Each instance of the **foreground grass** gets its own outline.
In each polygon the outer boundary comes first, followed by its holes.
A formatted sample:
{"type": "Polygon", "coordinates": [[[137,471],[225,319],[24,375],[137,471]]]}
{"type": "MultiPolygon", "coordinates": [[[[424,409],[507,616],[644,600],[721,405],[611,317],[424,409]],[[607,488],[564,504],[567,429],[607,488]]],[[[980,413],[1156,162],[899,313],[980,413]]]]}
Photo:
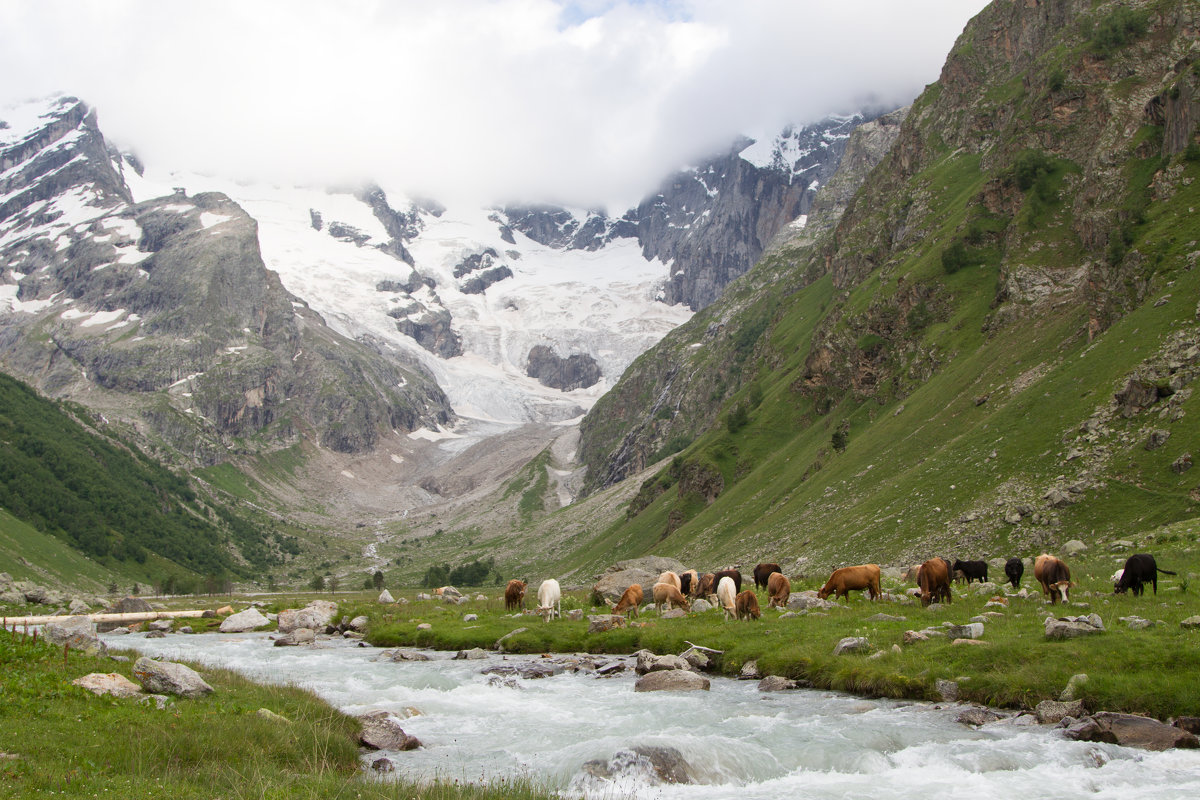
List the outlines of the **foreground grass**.
{"type": "MultiPolygon", "coordinates": [[[[1044,699],[1056,699],[1073,675],[1086,672],[1090,679],[1079,694],[1089,709],[1139,713],[1161,718],[1200,714],[1200,631],[1181,628],[1180,621],[1200,613],[1200,597],[1186,591],[1186,578],[1160,581],[1158,596],[1114,596],[1105,574],[1111,559],[1095,558],[1093,573],[1077,569],[1078,592],[1071,607],[1046,605],[1028,575],[1023,584],[1034,596],[1007,597],[1008,607],[986,607],[993,593],[977,594],[958,587],[952,604],[937,610],[885,601],[871,603],[857,596],[828,612],[812,612],[786,618],[771,609],[755,622],[725,622],[716,610],[677,619],[661,619],[651,610],[632,626],[589,635],[586,614],[608,612],[586,607],[584,620],[556,620],[548,624],[535,616],[507,615],[496,598],[452,607],[433,601],[413,601],[406,605],[355,609],[372,615],[369,642],[381,646],[412,646],[448,650],[494,646],[501,637],[524,628],[504,641],[506,651],[525,653],[562,652],[628,653],[643,647],[658,653],[680,653],[692,643],[724,651],[720,672],[735,676],[747,661],[757,660],[760,671],[810,682],[812,686],[869,696],[938,700],[938,680],[957,680],[961,699],[1001,707],[1030,709],[1044,699]],[[945,637],[903,646],[904,631],[964,623],[987,612],[983,645],[955,645],[945,637]],[[1077,639],[1051,642],[1043,633],[1047,616],[1084,615],[1095,612],[1104,620],[1106,633],[1077,639]],[[832,655],[836,643],[846,636],[867,637],[874,655],[832,655]],[[1119,618],[1139,616],[1157,623],[1150,628],[1135,631],[1119,618]],[[871,619],[880,614],[898,619],[871,619]],[[478,619],[462,620],[470,612],[478,619]]],[[[565,608],[586,606],[578,594],[564,601],[565,608]]],[[[892,590],[901,594],[904,587],[893,583],[892,590]]]]}
{"type": "Polygon", "coordinates": [[[180,800],[224,798],[424,798],[448,800],[548,796],[527,785],[500,784],[487,788],[457,784],[424,786],[376,781],[363,775],[356,739],[358,722],[332,708],[311,693],[295,688],[257,685],[231,672],[205,668],[202,674],[216,691],[206,699],[178,700],[163,711],[135,700],[96,696],[69,682],[89,672],[119,672],[132,679],[130,664],[72,653],[65,658],[61,649],[0,632],[0,754],[0,797],[130,797],[180,800]],[[263,707],[290,720],[290,724],[264,719],[255,713],[263,707]]]}

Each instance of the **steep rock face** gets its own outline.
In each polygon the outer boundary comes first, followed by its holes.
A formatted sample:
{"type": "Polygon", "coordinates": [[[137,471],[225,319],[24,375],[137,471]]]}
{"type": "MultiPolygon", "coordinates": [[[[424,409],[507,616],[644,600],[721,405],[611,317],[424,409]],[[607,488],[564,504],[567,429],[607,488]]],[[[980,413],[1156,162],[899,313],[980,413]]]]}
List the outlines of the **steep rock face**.
{"type": "Polygon", "coordinates": [[[595,385],[602,377],[599,366],[591,356],[586,354],[574,354],[566,358],[561,357],[550,348],[539,344],[530,350],[527,365],[527,374],[545,385],[564,391],[571,391],[578,388],[585,388],[595,385]]]}
{"type": "Polygon", "coordinates": [[[177,195],[134,205],[90,113],[79,101],[60,101],[39,119],[36,108],[24,108],[24,135],[4,147],[2,159],[18,172],[10,179],[8,211],[0,220],[0,301],[0,353],[15,372],[49,394],[100,401],[91,390],[101,389],[106,412],[130,414],[135,422],[199,460],[210,463],[254,436],[267,448],[308,436],[341,453],[370,450],[381,432],[446,421],[451,413],[435,384],[423,374],[328,330],[321,319],[283,289],[276,274],[265,269],[258,249],[257,224],[223,194],[177,195]],[[73,153],[60,167],[49,167],[63,148],[73,153]]]}

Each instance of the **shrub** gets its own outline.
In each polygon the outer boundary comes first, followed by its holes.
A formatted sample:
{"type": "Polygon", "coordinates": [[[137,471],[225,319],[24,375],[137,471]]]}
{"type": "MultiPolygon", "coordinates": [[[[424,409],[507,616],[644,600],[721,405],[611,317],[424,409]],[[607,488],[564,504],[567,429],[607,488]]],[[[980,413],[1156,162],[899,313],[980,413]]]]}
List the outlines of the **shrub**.
{"type": "Polygon", "coordinates": [[[1148,15],[1144,12],[1137,11],[1121,5],[1099,22],[1093,30],[1089,43],[1093,52],[1105,58],[1131,43],[1146,32],[1148,27],[1148,15]]]}
{"type": "Polygon", "coordinates": [[[953,274],[970,265],[971,261],[966,245],[962,240],[955,239],[942,251],[941,260],[944,271],[948,274],[953,274]]]}

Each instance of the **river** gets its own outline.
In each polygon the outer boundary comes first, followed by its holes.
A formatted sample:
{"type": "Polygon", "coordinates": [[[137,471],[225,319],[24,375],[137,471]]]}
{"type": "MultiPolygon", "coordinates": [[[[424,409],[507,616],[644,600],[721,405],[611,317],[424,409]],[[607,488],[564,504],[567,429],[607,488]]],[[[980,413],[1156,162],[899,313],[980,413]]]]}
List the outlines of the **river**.
{"type": "Polygon", "coordinates": [[[953,796],[977,800],[1104,798],[1169,800],[1200,797],[1200,751],[1177,750],[1158,753],[1110,745],[1067,741],[1053,728],[1001,722],[974,729],[955,721],[963,706],[872,700],[812,689],[760,694],[755,682],[715,678],[710,691],[634,693],[632,669],[608,678],[569,672],[542,679],[502,679],[480,674],[483,668],[501,663],[520,664],[532,657],[491,655],[485,660],[451,660],[452,653],[426,653],[433,660],[397,663],[380,657],[381,650],[335,641],[318,648],[275,648],[265,634],[170,635],[156,640],[137,634],[106,638],[111,646],[131,648],[155,658],[181,659],[234,669],[260,681],[302,685],[349,714],[378,709],[420,712],[402,721],[405,731],[423,741],[422,749],[390,755],[404,777],[475,781],[498,777],[526,777],[575,797],[723,799],[897,800],[953,796]],[[623,763],[614,782],[598,780],[581,770],[588,760],[610,761],[617,752],[638,745],[676,748],[687,762],[694,780],[705,787],[657,783],[643,765],[623,763]]]}

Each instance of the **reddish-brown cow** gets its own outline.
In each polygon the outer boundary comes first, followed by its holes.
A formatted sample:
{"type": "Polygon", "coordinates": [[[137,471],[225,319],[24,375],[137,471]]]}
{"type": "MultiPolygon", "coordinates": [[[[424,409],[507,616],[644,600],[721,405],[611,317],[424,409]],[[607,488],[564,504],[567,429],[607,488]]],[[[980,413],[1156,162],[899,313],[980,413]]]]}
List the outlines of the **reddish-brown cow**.
{"type": "Polygon", "coordinates": [[[523,601],[526,588],[526,583],[520,580],[514,579],[508,582],[505,591],[505,606],[506,610],[511,610],[517,608],[523,609],[523,601]]]}
{"type": "Polygon", "coordinates": [[[769,563],[765,562],[757,564],[753,571],[753,576],[756,588],[766,588],[768,584],[769,576],[774,573],[782,573],[780,566],[776,563],[769,563]]]}
{"type": "Polygon", "coordinates": [[[918,570],[918,584],[920,588],[920,597],[923,605],[927,606],[934,602],[939,602],[944,598],[947,603],[952,601],[949,579],[949,572],[945,560],[941,558],[933,558],[923,563],[918,570]]]}
{"type": "Polygon", "coordinates": [[[835,593],[837,598],[845,597],[848,601],[849,592],[855,590],[866,590],[871,600],[876,599],[880,594],[880,569],[877,564],[866,564],[837,569],[831,575],[824,587],[818,591],[818,597],[822,600],[835,593]]]}
{"type": "Polygon", "coordinates": [[[761,615],[757,598],[753,590],[747,589],[737,595],[735,601],[736,618],[739,620],[746,619],[759,619],[761,615]]]}
{"type": "Polygon", "coordinates": [[[1054,556],[1047,554],[1042,554],[1036,558],[1034,566],[1034,577],[1041,584],[1043,593],[1049,597],[1051,604],[1057,603],[1060,599],[1064,604],[1069,602],[1068,593],[1069,588],[1075,585],[1071,580],[1070,571],[1066,563],[1054,556]]]}
{"type": "Polygon", "coordinates": [[[769,598],[768,608],[773,607],[786,608],[791,592],[790,580],[781,572],[774,572],[768,577],[767,587],[769,598]]]}
{"type": "Polygon", "coordinates": [[[643,591],[641,585],[636,583],[629,586],[624,592],[616,605],[612,609],[612,614],[618,614],[625,613],[628,618],[638,617],[643,597],[643,591]]]}

